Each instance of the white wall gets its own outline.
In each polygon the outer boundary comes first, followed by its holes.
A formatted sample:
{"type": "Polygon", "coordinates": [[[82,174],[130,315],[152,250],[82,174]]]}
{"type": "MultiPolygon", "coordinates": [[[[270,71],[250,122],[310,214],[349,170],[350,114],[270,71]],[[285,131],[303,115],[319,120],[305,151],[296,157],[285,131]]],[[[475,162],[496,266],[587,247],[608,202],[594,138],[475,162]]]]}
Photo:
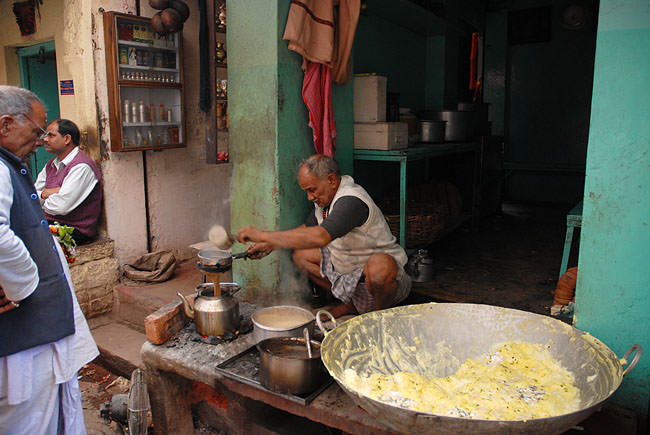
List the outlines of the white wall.
{"type": "MultiPolygon", "coordinates": [[[[199,14],[195,3],[189,2],[190,16],[184,27],[183,39],[185,82],[185,106],[187,137],[187,148],[160,151],[146,151],[146,172],[143,163],[142,152],[109,153],[109,160],[103,165],[107,180],[105,192],[108,235],[116,241],[116,254],[122,264],[146,253],[146,217],[144,205],[144,178],[148,187],[149,227],[151,238],[151,250],[172,249],[184,259],[193,254],[188,245],[207,239],[207,231],[214,222],[229,224],[229,191],[230,170],[229,165],[210,165],[205,163],[205,130],[209,121],[206,115],[198,110],[199,67],[198,36],[199,14]]],[[[104,80],[97,80],[97,91],[102,123],[108,124],[107,117],[108,105],[104,80]]],[[[107,1],[97,3],[105,9],[126,12],[132,11],[134,2],[107,1]]],[[[95,57],[98,71],[105,76],[103,34],[98,34],[95,57]]],[[[141,16],[151,16],[154,12],[145,2],[141,2],[141,16]]],[[[109,145],[109,131],[103,127],[102,137],[109,145]]]]}
{"type": "MultiPolygon", "coordinates": [[[[15,47],[26,46],[54,39],[57,53],[58,80],[74,79],[75,96],[60,96],[61,116],[75,121],[88,136],[90,152],[95,159],[100,161],[104,179],[105,228],[107,235],[115,241],[115,254],[120,264],[131,261],[147,252],[147,225],[145,209],[145,175],[148,186],[150,217],[149,227],[152,238],[151,250],[172,249],[185,258],[193,252],[186,247],[193,243],[206,240],[209,227],[216,222],[229,224],[230,165],[209,165],[205,163],[205,129],[209,120],[198,109],[199,64],[198,49],[198,12],[195,2],[187,2],[191,9],[190,18],[185,24],[183,39],[184,54],[187,142],[187,148],[146,153],[147,170],[143,169],[143,152],[114,153],[110,151],[110,134],[103,25],[103,11],[135,13],[136,0],[47,0],[41,7],[42,19],[36,23],[37,33],[22,38],[11,9],[12,1],[0,0],[0,6],[5,12],[0,15],[0,83],[20,84],[15,47]]],[[[141,1],[143,16],[151,16],[152,12],[146,1],[141,1]]]]}

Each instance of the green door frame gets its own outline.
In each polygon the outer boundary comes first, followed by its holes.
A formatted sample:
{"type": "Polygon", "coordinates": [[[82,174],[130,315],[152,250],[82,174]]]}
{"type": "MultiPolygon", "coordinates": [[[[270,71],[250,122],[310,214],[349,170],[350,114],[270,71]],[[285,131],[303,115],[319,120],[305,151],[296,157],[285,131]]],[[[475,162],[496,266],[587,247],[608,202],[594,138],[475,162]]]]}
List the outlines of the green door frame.
{"type": "MultiPolygon", "coordinates": [[[[17,49],[21,85],[23,88],[30,89],[30,80],[28,74],[28,58],[34,56],[38,55],[41,51],[46,52],[55,52],[55,41],[45,41],[47,42],[39,43],[25,47],[21,47],[17,49]]],[[[29,158],[29,164],[35,181],[38,171],[36,160],[34,156],[29,158]]],[[[39,155],[51,156],[40,148],[38,151],[39,155]]],[[[48,161],[47,157],[44,161],[48,161]]]]}
{"type": "Polygon", "coordinates": [[[17,53],[19,58],[21,86],[26,87],[29,81],[27,75],[26,58],[31,56],[38,55],[41,49],[47,52],[55,51],[55,45],[54,41],[47,41],[42,43],[38,43],[30,46],[18,48],[17,53]]]}

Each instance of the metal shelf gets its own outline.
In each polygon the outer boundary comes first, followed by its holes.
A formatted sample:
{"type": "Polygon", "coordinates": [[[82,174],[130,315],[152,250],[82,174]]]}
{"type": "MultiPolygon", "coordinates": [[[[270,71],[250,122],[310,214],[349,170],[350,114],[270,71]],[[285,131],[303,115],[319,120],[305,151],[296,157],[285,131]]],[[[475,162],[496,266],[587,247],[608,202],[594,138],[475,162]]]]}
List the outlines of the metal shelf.
{"type": "MultiPolygon", "coordinates": [[[[400,163],[400,233],[399,242],[402,247],[406,249],[406,211],[407,197],[406,184],[407,166],[408,162],[425,159],[438,157],[467,152],[473,152],[476,159],[476,154],[479,150],[479,142],[444,142],[446,143],[419,145],[413,147],[395,150],[377,150],[355,149],[353,153],[353,159],[358,160],[392,162],[400,163]]],[[[475,198],[473,196],[472,201],[472,213],[474,213],[475,198]]],[[[474,178],[476,175],[476,162],[474,165],[474,178]]],[[[472,192],[475,197],[475,184],[472,192]]],[[[462,219],[467,219],[466,215],[462,219]]]]}
{"type": "Polygon", "coordinates": [[[122,69],[122,68],[138,70],[158,71],[163,72],[178,72],[178,68],[168,68],[149,66],[127,65],[129,64],[119,64],[119,68],[122,69]]]}
{"type": "Polygon", "coordinates": [[[175,51],[178,49],[175,47],[170,47],[154,45],[154,44],[138,42],[134,41],[118,40],[118,44],[123,45],[129,46],[146,48],[153,49],[167,50],[171,51],[175,51]]]}
{"type": "Polygon", "coordinates": [[[121,125],[125,128],[132,127],[130,128],[139,127],[165,127],[174,126],[179,127],[181,123],[177,122],[155,122],[157,123],[146,122],[142,123],[139,122],[135,123],[124,123],[121,125]]]}

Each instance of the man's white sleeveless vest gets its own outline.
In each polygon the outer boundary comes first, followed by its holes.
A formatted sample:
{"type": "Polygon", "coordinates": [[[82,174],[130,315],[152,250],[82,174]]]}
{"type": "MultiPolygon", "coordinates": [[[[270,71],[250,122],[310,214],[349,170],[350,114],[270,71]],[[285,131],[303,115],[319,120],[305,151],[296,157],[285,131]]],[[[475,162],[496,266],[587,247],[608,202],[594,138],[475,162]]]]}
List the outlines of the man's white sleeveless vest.
{"type": "MultiPolygon", "coordinates": [[[[363,188],[355,183],[352,177],[345,175],[341,179],[341,183],[329,207],[329,214],[336,208],[336,203],[342,196],[353,196],[360,199],[368,206],[369,212],[368,218],[364,224],[354,228],[347,234],[330,242],[329,247],[331,254],[331,260],[335,270],[343,275],[359,268],[363,268],[369,257],[375,253],[385,253],[391,255],[399,265],[404,266],[408,259],[405,252],[392,234],[382,212],[369,195],[363,188]]],[[[323,220],[322,207],[315,205],[316,218],[320,225],[323,220]]]]}

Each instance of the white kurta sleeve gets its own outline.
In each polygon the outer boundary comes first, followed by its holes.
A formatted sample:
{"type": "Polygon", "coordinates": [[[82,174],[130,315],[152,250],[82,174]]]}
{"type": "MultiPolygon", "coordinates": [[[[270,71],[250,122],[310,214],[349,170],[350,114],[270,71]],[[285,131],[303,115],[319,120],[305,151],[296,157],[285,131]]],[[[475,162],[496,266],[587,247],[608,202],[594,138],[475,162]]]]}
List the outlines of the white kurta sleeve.
{"type": "Polygon", "coordinates": [[[52,215],[66,215],[79,206],[88,196],[92,191],[98,180],[90,166],[84,163],[80,163],[73,167],[64,179],[59,192],[48,197],[43,204],[43,210],[52,215]]]}
{"type": "MultiPolygon", "coordinates": [[[[36,192],[39,198],[42,207],[44,200],[41,196],[42,192],[42,191],[45,187],[46,181],[46,170],[47,164],[39,173],[36,180],[35,185],[36,192]]],[[[48,164],[52,164],[50,163],[48,162],[48,164]]]]}
{"type": "Polygon", "coordinates": [[[8,300],[17,301],[24,299],[34,291],[39,281],[37,268],[22,240],[16,235],[10,227],[10,212],[13,201],[13,190],[9,170],[5,164],[0,161],[0,283],[8,300]]]}

